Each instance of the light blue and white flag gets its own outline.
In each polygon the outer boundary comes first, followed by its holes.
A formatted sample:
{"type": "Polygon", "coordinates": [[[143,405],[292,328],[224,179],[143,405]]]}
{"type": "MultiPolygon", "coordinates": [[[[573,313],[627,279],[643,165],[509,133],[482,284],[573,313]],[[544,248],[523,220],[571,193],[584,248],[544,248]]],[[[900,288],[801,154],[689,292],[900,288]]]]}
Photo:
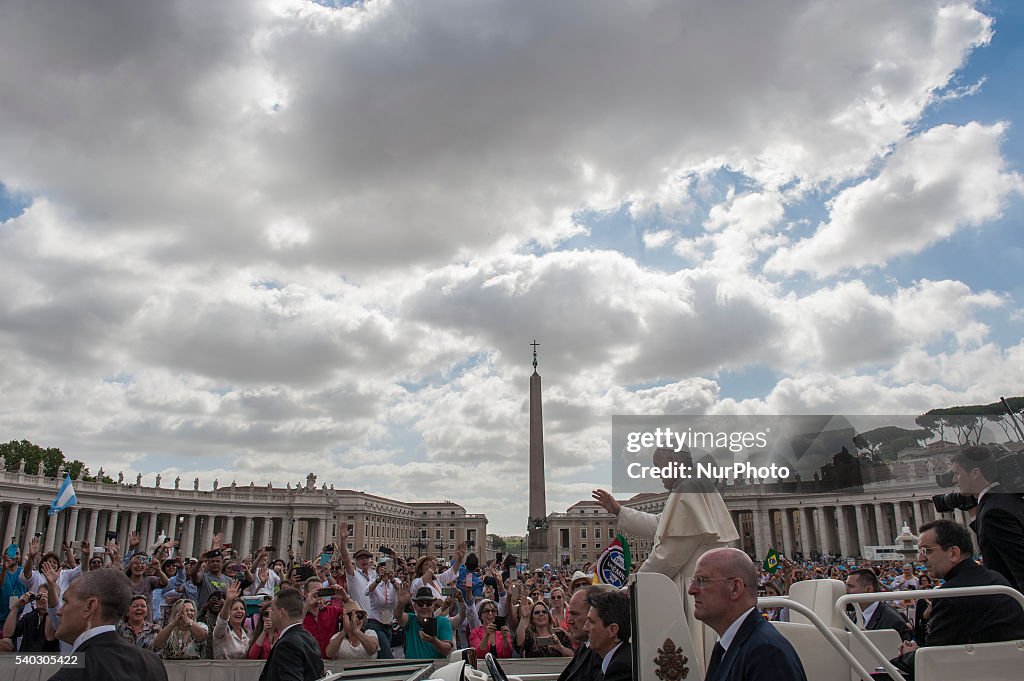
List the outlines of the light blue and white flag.
{"type": "Polygon", "coordinates": [[[66,477],[60,488],[56,497],[51,503],[48,513],[48,515],[53,515],[69,507],[77,504],[77,498],[71,481],[70,475],[66,475],[66,477]]]}

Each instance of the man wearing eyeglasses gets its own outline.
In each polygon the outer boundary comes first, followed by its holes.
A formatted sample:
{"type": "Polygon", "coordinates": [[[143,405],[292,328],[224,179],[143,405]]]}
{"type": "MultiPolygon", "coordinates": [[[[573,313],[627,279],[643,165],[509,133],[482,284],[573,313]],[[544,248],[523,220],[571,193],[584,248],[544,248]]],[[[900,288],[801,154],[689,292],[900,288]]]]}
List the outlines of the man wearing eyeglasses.
{"type": "Polygon", "coordinates": [[[740,550],[732,548],[718,548],[704,553],[698,560],[694,574],[689,583],[688,593],[693,596],[695,616],[714,630],[720,639],[713,648],[704,681],[806,681],[806,676],[799,658],[792,646],[775,628],[764,619],[756,607],[758,582],[756,569],[750,558],[740,550]]]}
{"type": "MultiPolygon", "coordinates": [[[[998,642],[1024,638],[1024,610],[1011,598],[999,594],[933,599],[928,633],[923,644],[927,646],[998,642]]],[[[973,547],[969,531],[965,527],[944,518],[921,525],[919,541],[919,557],[924,563],[931,578],[945,580],[941,588],[953,588],[975,586],[1010,585],[1003,576],[976,563],[973,559],[973,547]]],[[[900,656],[892,662],[903,671],[913,673],[913,656],[919,645],[911,642],[900,645],[900,656]]]]}

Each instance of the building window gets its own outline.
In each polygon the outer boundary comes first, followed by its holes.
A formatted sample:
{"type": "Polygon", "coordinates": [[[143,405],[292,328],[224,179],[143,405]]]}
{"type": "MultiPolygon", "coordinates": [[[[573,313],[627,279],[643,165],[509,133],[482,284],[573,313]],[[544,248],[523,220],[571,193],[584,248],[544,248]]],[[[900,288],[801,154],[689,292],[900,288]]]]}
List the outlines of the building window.
{"type": "Polygon", "coordinates": [[[580,531],[580,536],[583,540],[587,538],[587,532],[586,528],[581,528],[580,531]]]}
{"type": "Polygon", "coordinates": [[[594,530],[594,538],[596,539],[600,539],[601,537],[601,528],[599,527],[595,527],[594,530]]]}
{"type": "Polygon", "coordinates": [[[449,529],[449,540],[454,540],[455,538],[455,529],[449,529]]]}
{"type": "Polygon", "coordinates": [[[560,538],[560,547],[564,549],[569,548],[570,544],[570,532],[568,528],[560,528],[559,532],[560,538]]]}
{"type": "Polygon", "coordinates": [[[435,530],[435,538],[436,540],[440,540],[441,538],[441,531],[442,530],[439,529],[435,530]]]}
{"type": "Polygon", "coordinates": [[[587,549],[587,544],[583,543],[582,545],[581,543],[581,549],[587,549]]]}

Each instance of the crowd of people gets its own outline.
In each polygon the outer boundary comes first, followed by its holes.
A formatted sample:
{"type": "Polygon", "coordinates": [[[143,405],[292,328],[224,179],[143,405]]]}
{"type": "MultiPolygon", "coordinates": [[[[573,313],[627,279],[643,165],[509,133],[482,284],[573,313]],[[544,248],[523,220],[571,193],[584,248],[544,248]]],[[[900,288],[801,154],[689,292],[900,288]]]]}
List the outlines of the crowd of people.
{"type": "Polygon", "coordinates": [[[59,640],[60,594],[84,575],[103,569],[124,573],[132,598],[115,626],[119,635],[137,647],[155,652],[165,660],[210,659],[267,659],[280,632],[269,613],[274,596],[293,589],[304,604],[302,624],[317,642],[322,658],[445,658],[453,649],[469,647],[501,657],[573,657],[576,647],[568,628],[568,600],[574,590],[591,582],[589,574],[546,569],[524,572],[513,557],[484,563],[460,545],[451,563],[440,567],[436,556],[400,557],[391,552],[377,557],[364,548],[349,556],[346,527],[341,527],[338,545],[325,547],[327,561],[296,561],[293,555],[276,558],[266,548],[241,559],[215,535],[212,547],[197,557],[173,556],[174,542],[168,541],[140,551],[140,536],[132,531],[125,552],[112,540],[96,552],[85,542],[78,552],[65,545],[61,554],[41,551],[39,539],[33,539],[24,554],[4,555],[3,568],[0,652],[70,652],[71,644],[59,640]]]}
{"type": "MultiPolygon", "coordinates": [[[[95,639],[128,667],[144,670],[159,681],[158,660],[262,660],[305,670],[303,678],[320,678],[324,660],[388,658],[445,659],[456,649],[474,648],[479,656],[566,658],[560,681],[581,681],[599,676],[605,681],[631,679],[630,608],[626,591],[593,584],[592,566],[523,569],[512,556],[483,562],[462,543],[448,565],[433,556],[402,557],[383,546],[377,554],[363,547],[349,555],[347,526],[341,525],[336,545],[326,546],[318,561],[298,561],[292,553],[275,557],[271,546],[241,558],[216,535],[211,546],[198,557],[177,556],[172,540],[144,548],[133,530],[124,553],[113,539],[96,551],[84,542],[79,551],[64,544],[62,554],[41,551],[39,538],[32,539],[24,556],[14,545],[3,557],[0,652],[73,652],[95,639]],[[125,650],[151,651],[129,660],[125,650]]],[[[636,533],[656,539],[649,559],[635,569],[666,573],[688,597],[681,600],[693,638],[695,657],[710,681],[756,680],[765,668],[781,681],[806,681],[801,661],[790,644],[769,621],[789,619],[787,608],[757,608],[757,596],[786,596],[798,581],[821,579],[840,580],[851,594],[916,591],[965,586],[1020,586],[1018,552],[1006,550],[1013,523],[1024,527],[1024,511],[1003,499],[996,508],[984,496],[995,487],[966,458],[961,477],[980,474],[978,517],[987,512],[988,530],[973,522],[972,529],[991,545],[995,522],[1002,523],[998,558],[992,570],[975,560],[970,529],[947,519],[935,520],[920,527],[918,561],[782,560],[771,573],[728,544],[737,536],[718,492],[701,490],[670,496],[663,514],[645,514],[621,507],[610,494],[597,489],[595,499],[636,533]]],[[[856,625],[869,629],[894,629],[903,641],[895,663],[911,678],[917,649],[926,646],[1024,639],[1024,610],[1005,594],[954,598],[884,599],[847,612],[856,625]]]]}

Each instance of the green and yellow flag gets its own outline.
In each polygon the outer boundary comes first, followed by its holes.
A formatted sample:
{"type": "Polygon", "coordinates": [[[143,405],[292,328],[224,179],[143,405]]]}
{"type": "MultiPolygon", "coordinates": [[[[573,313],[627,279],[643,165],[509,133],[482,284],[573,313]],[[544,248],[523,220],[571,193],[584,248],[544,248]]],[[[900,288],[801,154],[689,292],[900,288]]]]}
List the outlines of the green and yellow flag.
{"type": "Polygon", "coordinates": [[[772,548],[770,546],[763,563],[763,569],[767,572],[774,574],[779,569],[779,554],[772,548]]]}

